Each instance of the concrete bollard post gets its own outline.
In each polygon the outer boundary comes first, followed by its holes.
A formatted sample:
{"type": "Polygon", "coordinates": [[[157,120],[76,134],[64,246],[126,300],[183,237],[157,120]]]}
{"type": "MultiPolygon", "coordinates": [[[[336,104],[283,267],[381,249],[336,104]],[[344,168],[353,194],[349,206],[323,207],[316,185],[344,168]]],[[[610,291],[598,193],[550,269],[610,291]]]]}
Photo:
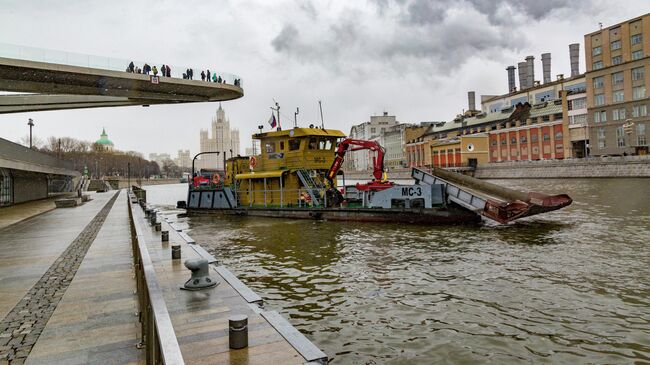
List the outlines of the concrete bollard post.
{"type": "Polygon", "coordinates": [[[229,347],[232,349],[240,349],[244,348],[248,346],[248,317],[245,315],[234,315],[229,318],[229,347]]]}
{"type": "Polygon", "coordinates": [[[180,259],[181,257],[181,246],[179,245],[173,245],[171,248],[171,252],[172,258],[173,260],[180,259]]]}
{"type": "Polygon", "coordinates": [[[157,217],[156,213],[157,212],[153,211],[150,216],[150,224],[153,225],[156,223],[157,217]]]}
{"type": "Polygon", "coordinates": [[[155,226],[155,231],[161,231],[161,222],[157,222],[153,225],[155,226]]]}
{"type": "Polygon", "coordinates": [[[164,242],[168,242],[169,240],[169,231],[162,231],[161,234],[161,241],[164,242]]]}

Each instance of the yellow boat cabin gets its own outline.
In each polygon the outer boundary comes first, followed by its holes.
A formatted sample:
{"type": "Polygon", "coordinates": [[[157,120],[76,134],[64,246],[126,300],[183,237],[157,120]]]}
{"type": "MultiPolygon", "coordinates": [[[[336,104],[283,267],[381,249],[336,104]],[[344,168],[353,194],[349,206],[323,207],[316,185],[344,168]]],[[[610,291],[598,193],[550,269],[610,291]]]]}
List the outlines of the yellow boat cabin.
{"type": "Polygon", "coordinates": [[[323,206],[325,197],[325,176],[334,161],[337,142],[346,135],[339,130],[312,128],[293,128],[293,129],[254,134],[253,139],[259,140],[261,154],[256,156],[231,158],[227,162],[224,185],[234,187],[239,205],[253,207],[271,207],[323,206]]]}

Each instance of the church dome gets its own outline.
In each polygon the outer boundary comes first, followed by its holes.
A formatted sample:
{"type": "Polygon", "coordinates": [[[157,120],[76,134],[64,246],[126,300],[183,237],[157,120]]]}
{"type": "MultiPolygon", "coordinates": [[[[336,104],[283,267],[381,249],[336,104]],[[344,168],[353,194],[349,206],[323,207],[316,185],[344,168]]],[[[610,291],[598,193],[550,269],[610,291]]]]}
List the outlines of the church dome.
{"type": "Polygon", "coordinates": [[[112,141],[108,139],[108,136],[105,131],[105,128],[104,128],[99,140],[98,140],[94,143],[104,146],[108,146],[113,147],[114,145],[112,141]]]}

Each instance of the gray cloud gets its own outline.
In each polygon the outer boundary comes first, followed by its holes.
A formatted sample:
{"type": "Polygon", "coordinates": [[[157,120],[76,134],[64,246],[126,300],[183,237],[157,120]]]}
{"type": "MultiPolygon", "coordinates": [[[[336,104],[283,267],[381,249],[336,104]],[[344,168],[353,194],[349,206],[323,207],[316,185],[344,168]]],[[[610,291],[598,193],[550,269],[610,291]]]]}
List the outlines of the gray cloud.
{"type": "Polygon", "coordinates": [[[273,39],[271,43],[275,50],[279,52],[289,52],[294,49],[298,39],[299,35],[298,31],[296,27],[290,24],[285,24],[279,34],[273,39]]]}

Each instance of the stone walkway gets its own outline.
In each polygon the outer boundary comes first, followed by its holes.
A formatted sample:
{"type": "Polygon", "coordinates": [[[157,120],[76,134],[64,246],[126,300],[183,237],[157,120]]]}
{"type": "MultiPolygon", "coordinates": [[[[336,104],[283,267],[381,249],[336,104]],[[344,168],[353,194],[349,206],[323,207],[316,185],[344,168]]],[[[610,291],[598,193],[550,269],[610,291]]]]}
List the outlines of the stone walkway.
{"type": "Polygon", "coordinates": [[[135,347],[138,340],[137,304],[134,289],[129,222],[125,194],[111,192],[91,195],[94,200],[77,208],[59,209],[31,218],[0,230],[0,301],[0,364],[86,364],[90,363],[113,364],[142,363],[143,352],[135,347]]]}
{"type": "MultiPolygon", "coordinates": [[[[56,208],[55,203],[55,199],[60,199],[63,195],[55,197],[51,197],[46,199],[22,203],[6,207],[0,208],[0,229],[38,215],[52,210],[56,208]]],[[[77,196],[74,194],[68,194],[72,196],[77,196]]]]}

